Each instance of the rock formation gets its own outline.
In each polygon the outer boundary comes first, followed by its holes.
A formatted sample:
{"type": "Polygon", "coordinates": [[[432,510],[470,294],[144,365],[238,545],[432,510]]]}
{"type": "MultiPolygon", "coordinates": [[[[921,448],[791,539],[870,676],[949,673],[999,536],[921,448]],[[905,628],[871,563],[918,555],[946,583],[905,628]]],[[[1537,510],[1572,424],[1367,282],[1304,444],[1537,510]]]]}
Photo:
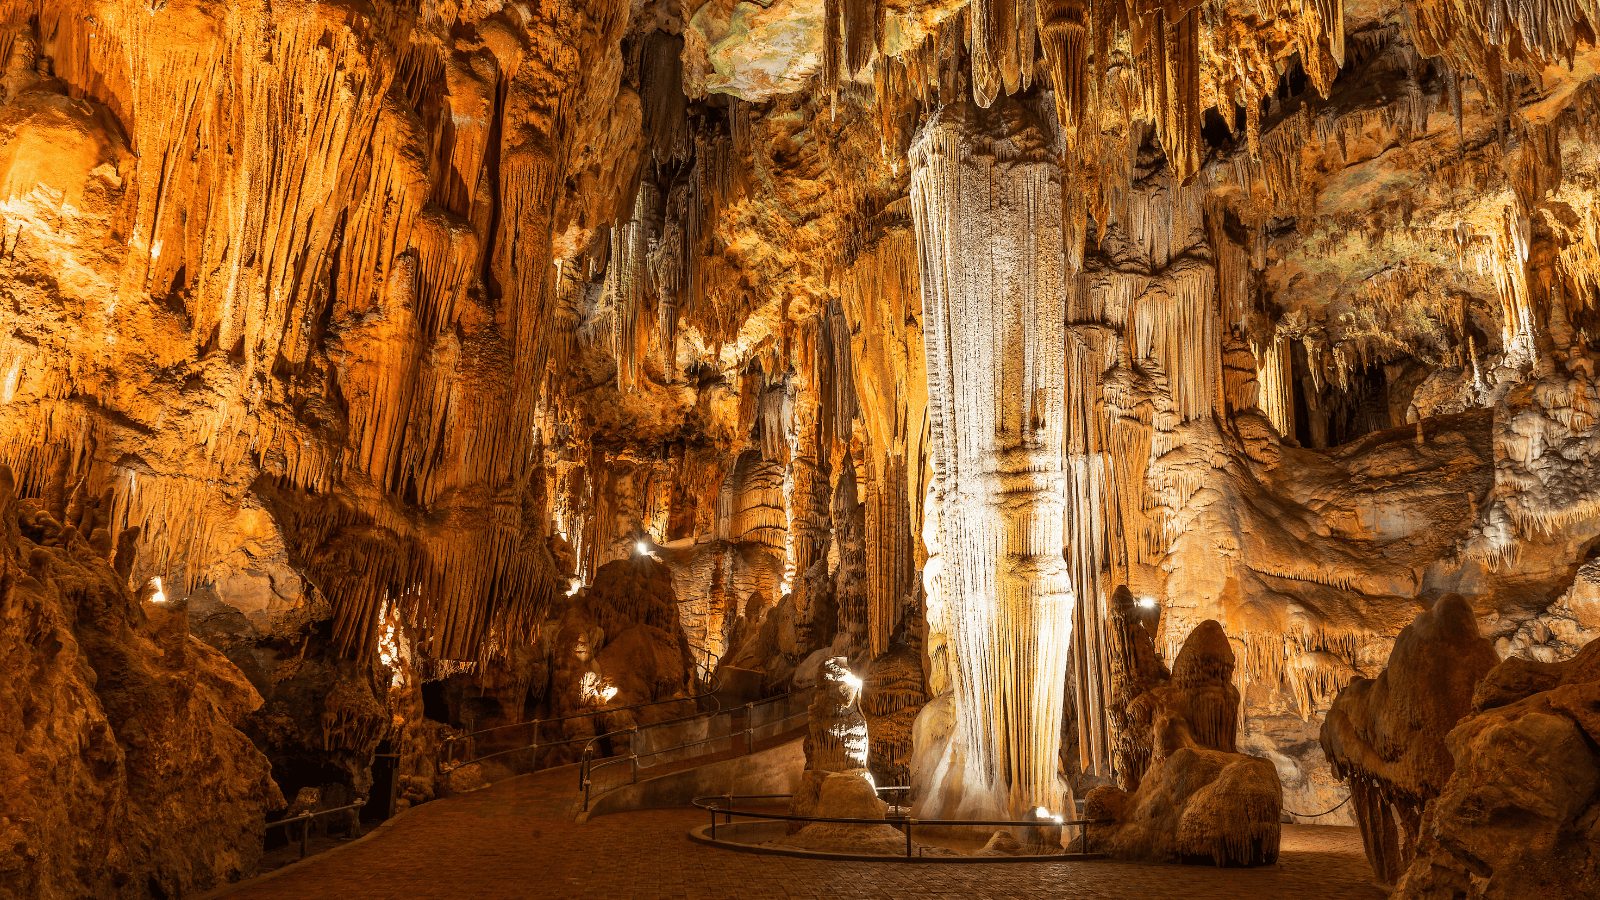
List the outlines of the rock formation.
{"type": "Polygon", "coordinates": [[[1464,600],[1452,595],[1442,598],[1400,636],[1388,668],[1374,681],[1359,679],[1339,695],[1324,729],[1324,742],[1337,771],[1350,780],[1368,854],[1379,880],[1394,884],[1393,896],[1406,898],[1594,896],[1600,893],[1600,863],[1594,850],[1600,786],[1600,756],[1595,753],[1596,710],[1600,708],[1600,644],[1592,643],[1564,662],[1538,662],[1515,657],[1498,663],[1489,642],[1479,635],[1464,600]]]}
{"type": "MultiPolygon", "coordinates": [[[[916,718],[927,699],[919,654],[902,639],[894,643],[887,651],[873,660],[863,681],[858,706],[867,723],[869,742],[869,766],[875,783],[882,786],[907,787],[910,783],[910,765],[914,752],[913,729],[916,718]]],[[[890,800],[910,799],[903,794],[898,794],[890,800]]]]}
{"type": "Polygon", "coordinates": [[[1591,643],[1572,659],[1543,665],[1511,658],[1490,671],[1477,688],[1470,714],[1444,740],[1454,764],[1453,772],[1423,812],[1424,834],[1413,860],[1397,882],[1394,897],[1600,897],[1600,753],[1595,752],[1600,725],[1600,643],[1591,643]]]}
{"type": "MultiPolygon", "coordinates": [[[[869,768],[869,737],[867,723],[857,706],[863,683],[850,671],[846,658],[835,657],[824,660],[810,712],[808,735],[805,740],[806,766],[788,808],[791,815],[845,818],[884,819],[889,805],[879,798],[869,768]]],[[[871,847],[894,843],[899,833],[886,826],[839,823],[790,821],[783,843],[809,849],[845,852],[872,852],[871,847]]]]}
{"type": "MultiPolygon", "coordinates": [[[[571,717],[583,712],[619,708],[617,713],[567,719],[562,726],[567,739],[621,730],[696,712],[692,702],[694,662],[680,620],[669,568],[642,552],[629,558],[614,560],[600,567],[593,584],[571,596],[559,620],[552,649],[550,709],[553,718],[571,717]],[[624,708],[673,700],[681,703],[662,703],[635,711],[624,708]]],[[[570,756],[582,748],[571,744],[563,752],[570,756]]]]}
{"type": "Polygon", "coordinates": [[[1357,678],[1340,692],[1322,729],[1322,745],[1336,775],[1350,782],[1352,805],[1375,876],[1381,883],[1394,884],[1411,863],[1421,837],[1425,804],[1437,797],[1454,770],[1453,756],[1446,744],[1447,735],[1472,708],[1474,692],[1482,679],[1499,662],[1491,643],[1480,635],[1469,604],[1454,594],[1441,597],[1398,636],[1387,667],[1375,679],[1357,678]]]}
{"type": "Polygon", "coordinates": [[[18,497],[12,470],[0,465],[0,604],[0,700],[0,733],[6,751],[0,754],[0,897],[43,900],[124,896],[177,896],[196,893],[252,873],[262,850],[264,814],[285,806],[265,758],[238,728],[262,700],[243,674],[220,653],[192,635],[185,602],[160,599],[149,589],[137,597],[124,587],[133,559],[131,534],[124,532],[113,545],[110,498],[88,498],[78,484],[66,506],[18,497]]]}
{"type": "MultiPolygon", "coordinates": [[[[365,794],[397,753],[404,798],[433,797],[444,735],[650,699],[662,705],[583,720],[601,729],[668,715],[705,679],[747,700],[812,683],[825,660],[843,655],[872,681],[863,713],[879,734],[878,774],[908,772],[920,815],[1024,816],[1071,807],[1071,786],[1116,782],[1137,797],[1162,759],[1239,751],[1273,760],[1287,809],[1369,829],[1385,880],[1398,879],[1427,800],[1451,781],[1442,742],[1413,773],[1387,730],[1424,726],[1330,709],[1342,689],[1377,678],[1411,620],[1447,594],[1499,655],[1555,665],[1600,635],[1600,382],[1600,158],[1593,151],[1600,16],[1588,3],[1300,2],[684,0],[243,5],[210,0],[0,0],[0,460],[15,472],[15,496],[64,523],[98,503],[118,591],[155,592],[263,698],[205,721],[216,747],[248,734],[282,793],[365,794]],[[1177,672],[1180,647],[1210,620],[1231,638],[1237,694],[1177,672]],[[1237,732],[1212,716],[1237,702],[1237,732]]],[[[62,706],[22,727],[26,698],[0,710],[0,730],[58,736],[38,759],[72,757],[82,722],[62,706]]],[[[130,900],[199,884],[133,879],[116,888],[130,900]]],[[[1428,720],[1438,733],[1468,712],[1456,694],[1428,720]]],[[[47,631],[16,626],[15,647],[44,653],[47,631]]],[[[99,797],[86,781],[62,788],[64,809],[99,797]]],[[[189,709],[174,680],[151,703],[189,709]]],[[[130,667],[161,662],[135,640],[130,667]]]]}
{"type": "Polygon", "coordinates": [[[1105,785],[1089,792],[1085,804],[1084,849],[1123,858],[1209,863],[1219,866],[1253,866],[1273,863],[1278,857],[1283,790],[1271,761],[1235,752],[1239,695],[1232,683],[1235,661],[1229,640],[1215,621],[1206,621],[1189,634],[1174,664],[1171,681],[1151,687],[1128,704],[1128,726],[1118,744],[1135,734],[1148,743],[1143,754],[1125,753],[1124,758],[1148,761],[1132,791],[1105,785]]]}

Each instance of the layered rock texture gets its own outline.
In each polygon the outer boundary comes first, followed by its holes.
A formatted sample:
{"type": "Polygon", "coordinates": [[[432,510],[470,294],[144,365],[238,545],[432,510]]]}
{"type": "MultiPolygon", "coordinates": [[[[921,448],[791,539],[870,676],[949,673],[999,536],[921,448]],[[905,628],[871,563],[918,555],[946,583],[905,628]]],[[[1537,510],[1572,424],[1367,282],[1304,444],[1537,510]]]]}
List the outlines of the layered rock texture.
{"type": "MultiPolygon", "coordinates": [[[[1554,687],[1472,713],[1466,688],[1502,657],[1560,666],[1600,634],[1600,382],[1600,157],[1593,142],[1600,14],[1587,3],[1398,0],[1272,4],[1111,0],[686,0],[238,5],[208,0],[0,0],[0,460],[14,472],[13,506],[44,509],[68,539],[29,519],[18,537],[50,556],[115,558],[103,595],[162,597],[173,639],[207,675],[154,681],[149,703],[198,728],[193,753],[228,746],[230,797],[161,827],[217,831],[219,848],[177,875],[181,841],[128,852],[113,894],[164,897],[251,868],[239,836],[208,817],[260,821],[275,788],[246,778],[266,756],[278,792],[370,797],[389,778],[409,803],[435,796],[445,737],[584,711],[580,732],[673,716],[710,688],[744,702],[812,683],[836,657],[868,679],[860,706],[877,778],[910,783],[917,814],[1023,818],[1114,780],[1132,798],[1176,777],[1171,761],[1237,753],[1271,761],[1287,812],[1365,828],[1380,879],[1394,883],[1423,860],[1504,885],[1534,857],[1481,856],[1427,807],[1507,729],[1558,725],[1513,712],[1554,687]],[[1201,702],[1179,651],[1194,636],[1236,669],[1201,702]],[[1465,668],[1433,669],[1420,634],[1446,624],[1471,645],[1465,668]],[[1427,723],[1426,761],[1408,762],[1392,742],[1427,723]],[[195,685],[216,683],[216,715],[192,707],[195,685]],[[1217,710],[1238,704],[1226,742],[1217,710]]],[[[0,764],[38,779],[78,752],[85,713],[49,698],[56,680],[17,677],[0,733],[32,736],[0,764]]],[[[0,622],[0,646],[29,659],[96,643],[71,609],[52,631],[19,614],[0,622]]],[[[171,655],[128,611],[104,649],[134,671],[159,670],[171,655]]],[[[61,826],[50,847],[98,847],[100,819],[6,813],[0,831],[61,826]]],[[[1267,822],[1251,815],[1251,836],[1161,854],[1263,862],[1267,822]]],[[[62,784],[60,808],[103,807],[111,774],[62,784]]],[[[1578,807],[1538,813],[1563,835],[1589,827],[1578,807]]],[[[13,563],[58,602],[21,542],[13,563]]],[[[32,873],[81,872],[26,855],[32,873]]]]}

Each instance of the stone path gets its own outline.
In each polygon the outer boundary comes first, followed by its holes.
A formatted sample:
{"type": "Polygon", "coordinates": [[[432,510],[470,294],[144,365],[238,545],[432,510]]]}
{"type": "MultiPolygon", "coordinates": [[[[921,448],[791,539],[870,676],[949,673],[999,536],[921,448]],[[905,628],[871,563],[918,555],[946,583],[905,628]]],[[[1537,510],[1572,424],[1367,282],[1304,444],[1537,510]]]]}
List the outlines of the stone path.
{"type": "Polygon", "coordinates": [[[1240,870],[1098,861],[1034,864],[912,864],[833,862],[735,852],[696,844],[686,837],[687,830],[710,819],[697,809],[650,810],[603,816],[581,826],[571,820],[576,796],[569,769],[517,778],[470,795],[424,804],[370,839],[256,884],[241,885],[224,895],[229,900],[509,900],[515,898],[742,900],[813,898],[832,900],[886,900],[890,898],[1133,898],[1157,900],[1379,900],[1386,896],[1372,885],[1358,835],[1353,828],[1285,826],[1280,866],[1266,869],[1240,870]]]}

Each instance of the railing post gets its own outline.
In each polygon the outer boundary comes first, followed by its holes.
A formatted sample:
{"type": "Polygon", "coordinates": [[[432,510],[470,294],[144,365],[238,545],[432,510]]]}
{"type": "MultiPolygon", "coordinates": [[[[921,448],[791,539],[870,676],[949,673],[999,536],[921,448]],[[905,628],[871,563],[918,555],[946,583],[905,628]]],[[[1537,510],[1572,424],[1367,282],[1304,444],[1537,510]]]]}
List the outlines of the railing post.
{"type": "Polygon", "coordinates": [[[638,726],[633,726],[630,732],[631,784],[637,784],[638,768],[638,726]]]}
{"type": "Polygon", "coordinates": [[[713,805],[710,810],[711,814],[711,824],[710,835],[714,841],[716,837],[716,830],[717,822],[716,811],[713,805]]]}
{"type": "Polygon", "coordinates": [[[746,754],[749,755],[753,752],[753,709],[756,704],[752,702],[746,705],[745,714],[746,721],[745,726],[745,730],[747,741],[746,754]]]}
{"type": "Polygon", "coordinates": [[[727,801],[726,814],[726,823],[731,825],[733,805],[733,796],[731,793],[726,796],[727,801]]]}
{"type": "Polygon", "coordinates": [[[908,816],[905,823],[906,849],[906,855],[908,859],[912,856],[912,827],[917,820],[908,816]]]}
{"type": "Polygon", "coordinates": [[[307,841],[311,819],[309,816],[302,822],[302,835],[300,853],[300,859],[304,860],[307,854],[307,841]]]}

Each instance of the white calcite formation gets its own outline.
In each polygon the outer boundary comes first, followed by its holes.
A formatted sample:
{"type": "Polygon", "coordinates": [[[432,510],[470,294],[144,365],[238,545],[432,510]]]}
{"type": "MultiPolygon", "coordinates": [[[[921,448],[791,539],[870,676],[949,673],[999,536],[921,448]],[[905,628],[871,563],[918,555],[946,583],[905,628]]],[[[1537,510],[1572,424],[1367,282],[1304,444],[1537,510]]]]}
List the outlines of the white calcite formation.
{"type": "Polygon", "coordinates": [[[1063,320],[1065,296],[1060,179],[1038,111],[1010,100],[986,111],[961,101],[927,124],[912,147],[912,201],[921,253],[935,496],[941,523],[941,583],[954,672],[956,725],[931,776],[919,783],[918,815],[952,818],[1019,818],[1037,808],[1060,809],[1071,801],[1058,772],[1057,747],[1075,594],[1059,548],[1066,518],[1063,440],[1066,433],[1064,331],[1050,324],[1063,320]]]}

